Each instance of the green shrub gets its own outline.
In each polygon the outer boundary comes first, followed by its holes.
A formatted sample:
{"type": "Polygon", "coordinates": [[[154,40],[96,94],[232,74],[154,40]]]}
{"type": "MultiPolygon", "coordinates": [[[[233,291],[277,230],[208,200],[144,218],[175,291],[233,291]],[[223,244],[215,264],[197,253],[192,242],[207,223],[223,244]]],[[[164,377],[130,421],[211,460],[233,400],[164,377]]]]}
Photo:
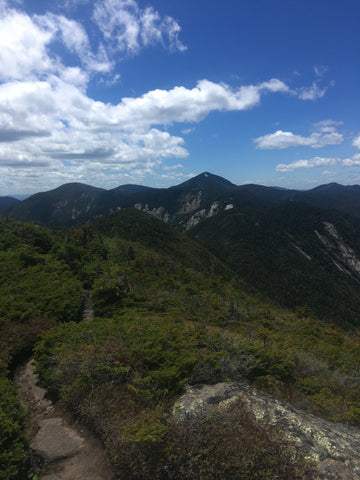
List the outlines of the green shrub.
{"type": "Polygon", "coordinates": [[[0,377],[0,480],[23,480],[26,470],[28,455],[27,444],[24,433],[24,421],[25,417],[14,388],[12,386],[10,381],[2,373],[0,377]]]}
{"type": "Polygon", "coordinates": [[[126,436],[119,447],[116,464],[116,470],[119,480],[216,480],[220,479],[233,480],[290,480],[302,479],[314,472],[313,466],[307,462],[294,446],[288,444],[282,435],[266,424],[260,423],[237,401],[226,411],[221,411],[206,420],[169,423],[166,435],[156,438],[152,444],[139,438],[130,442],[126,436]]]}

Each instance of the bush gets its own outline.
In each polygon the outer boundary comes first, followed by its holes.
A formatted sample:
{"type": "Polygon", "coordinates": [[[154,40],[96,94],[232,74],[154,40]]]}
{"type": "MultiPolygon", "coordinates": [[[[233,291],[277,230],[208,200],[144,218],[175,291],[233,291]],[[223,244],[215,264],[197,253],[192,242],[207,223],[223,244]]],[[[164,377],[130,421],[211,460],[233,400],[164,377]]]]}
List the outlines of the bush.
{"type": "Polygon", "coordinates": [[[24,424],[24,414],[17,397],[16,392],[11,383],[6,377],[0,374],[0,467],[0,480],[23,480],[26,469],[26,465],[28,459],[27,444],[23,430],[24,424]]]}
{"type": "Polygon", "coordinates": [[[303,479],[314,472],[314,467],[303,459],[294,446],[287,444],[283,436],[268,425],[259,423],[238,401],[226,411],[219,412],[207,420],[189,421],[169,424],[167,433],[162,440],[158,438],[152,443],[141,441],[124,441],[119,449],[116,467],[119,480],[194,480],[216,480],[220,479],[233,480],[290,480],[303,479]]]}

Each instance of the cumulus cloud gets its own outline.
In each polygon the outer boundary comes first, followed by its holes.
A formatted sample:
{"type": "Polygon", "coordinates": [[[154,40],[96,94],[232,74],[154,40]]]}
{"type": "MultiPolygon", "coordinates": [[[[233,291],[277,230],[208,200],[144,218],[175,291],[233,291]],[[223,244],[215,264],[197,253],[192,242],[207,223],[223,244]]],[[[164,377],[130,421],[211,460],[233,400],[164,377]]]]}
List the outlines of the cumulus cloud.
{"type": "MultiPolygon", "coordinates": [[[[307,159],[297,160],[287,164],[281,163],[276,166],[276,170],[282,172],[291,172],[300,169],[306,169],[320,167],[338,166],[345,167],[355,167],[360,166],[360,153],[357,153],[350,158],[328,157],[329,158],[318,157],[307,159]]],[[[336,126],[340,125],[343,123],[330,120],[326,120],[313,125],[322,132],[322,136],[320,141],[324,142],[332,138],[335,142],[336,136],[334,135],[339,135],[336,131],[336,126]]],[[[353,145],[360,149],[360,136],[353,138],[353,145]]],[[[274,144],[281,145],[281,139],[273,140],[274,144]]],[[[307,141],[312,138],[314,134],[309,137],[305,137],[307,141]]],[[[271,144],[271,138],[266,140],[271,144]]],[[[286,148],[278,146],[275,148],[286,148]]],[[[287,143],[290,143],[290,136],[287,143]]],[[[302,140],[304,137],[300,137],[302,140]]],[[[325,175],[327,172],[323,172],[325,175]]]]}
{"type": "Polygon", "coordinates": [[[96,54],[91,51],[89,39],[83,27],[77,22],[58,15],[48,14],[31,18],[27,15],[16,10],[7,9],[0,20],[0,80],[5,81],[14,80],[35,79],[41,76],[53,74],[62,76],[69,81],[73,81],[77,84],[86,84],[88,80],[87,72],[80,71],[80,67],[68,67],[64,65],[59,57],[51,54],[51,45],[59,41],[71,52],[77,55],[84,66],[91,71],[107,72],[111,69],[112,65],[108,59],[105,51],[100,48],[96,54]]]}
{"type": "Polygon", "coordinates": [[[72,181],[66,176],[59,177],[58,173],[63,170],[66,161],[66,175],[74,174],[78,180],[90,178],[95,166],[97,170],[96,179],[109,184],[116,172],[151,172],[167,159],[188,157],[184,139],[159,128],[174,122],[199,122],[213,111],[236,111],[247,110],[259,104],[262,94],[271,91],[286,91],[286,85],[273,81],[236,88],[202,79],[194,88],[176,87],[169,90],[153,90],[137,98],[125,98],[117,105],[106,104],[92,99],[74,83],[70,84],[58,76],[50,74],[46,80],[28,81],[11,81],[0,85],[0,140],[0,161],[2,177],[19,179],[17,168],[21,164],[24,183],[31,185],[34,178],[40,181],[43,175],[51,175],[55,184],[61,181],[72,181]],[[5,165],[4,161],[10,158],[11,162],[5,165]],[[36,169],[41,163],[42,171],[36,169]]]}
{"type": "Polygon", "coordinates": [[[46,49],[46,45],[51,41],[52,33],[44,29],[38,27],[27,15],[15,11],[9,10],[0,20],[0,80],[17,79],[29,78],[35,74],[41,74],[45,72],[54,71],[55,67],[54,61],[48,56],[46,49]]]}
{"type": "Polygon", "coordinates": [[[258,149],[282,149],[290,147],[308,146],[314,148],[320,148],[329,145],[336,145],[343,142],[343,135],[335,131],[333,127],[323,127],[320,132],[313,132],[310,136],[306,137],[294,134],[290,132],[279,130],[274,133],[265,135],[252,140],[258,149]]]}
{"type": "Polygon", "coordinates": [[[360,154],[355,154],[351,159],[347,159],[343,160],[343,161],[342,165],[347,167],[356,166],[360,166],[360,154]]]}
{"type": "Polygon", "coordinates": [[[212,111],[238,111],[251,109],[260,104],[261,92],[272,91],[287,91],[286,85],[275,79],[256,85],[242,86],[238,88],[232,88],[224,83],[218,84],[205,79],[198,82],[192,90],[178,85],[170,90],[153,90],[137,98],[124,98],[122,102],[113,109],[113,114],[119,119],[124,118],[130,128],[137,124],[166,124],[174,122],[198,122],[202,120],[212,111]]]}

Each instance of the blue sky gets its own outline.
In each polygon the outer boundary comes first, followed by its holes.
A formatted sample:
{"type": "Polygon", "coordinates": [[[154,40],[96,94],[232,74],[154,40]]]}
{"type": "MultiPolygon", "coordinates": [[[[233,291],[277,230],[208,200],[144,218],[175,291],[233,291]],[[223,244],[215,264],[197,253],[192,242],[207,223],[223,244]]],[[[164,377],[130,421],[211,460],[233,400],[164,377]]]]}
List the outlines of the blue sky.
{"type": "Polygon", "coordinates": [[[360,28],[360,4],[358,0],[327,1],[257,0],[149,0],[0,0],[0,195],[30,193],[47,190],[74,181],[109,188],[130,182],[163,188],[177,184],[205,170],[223,176],[237,184],[253,183],[303,189],[334,181],[344,184],[360,183],[360,28]]]}

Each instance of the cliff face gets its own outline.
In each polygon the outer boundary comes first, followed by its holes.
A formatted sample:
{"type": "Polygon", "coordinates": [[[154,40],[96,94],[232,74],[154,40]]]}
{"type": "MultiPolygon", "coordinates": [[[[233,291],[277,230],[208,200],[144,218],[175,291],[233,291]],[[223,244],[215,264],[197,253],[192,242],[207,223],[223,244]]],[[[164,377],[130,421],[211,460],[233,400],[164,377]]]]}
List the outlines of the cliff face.
{"type": "Polygon", "coordinates": [[[265,420],[284,433],[288,441],[292,443],[303,452],[306,457],[314,461],[318,467],[318,472],[312,480],[353,480],[360,479],[360,430],[345,425],[332,423],[303,412],[289,404],[257,390],[244,383],[221,383],[214,385],[206,385],[194,387],[188,387],[186,393],[178,399],[172,412],[178,421],[190,420],[199,417],[206,417],[215,409],[224,409],[232,402],[240,399],[258,420],[265,420]]]}

